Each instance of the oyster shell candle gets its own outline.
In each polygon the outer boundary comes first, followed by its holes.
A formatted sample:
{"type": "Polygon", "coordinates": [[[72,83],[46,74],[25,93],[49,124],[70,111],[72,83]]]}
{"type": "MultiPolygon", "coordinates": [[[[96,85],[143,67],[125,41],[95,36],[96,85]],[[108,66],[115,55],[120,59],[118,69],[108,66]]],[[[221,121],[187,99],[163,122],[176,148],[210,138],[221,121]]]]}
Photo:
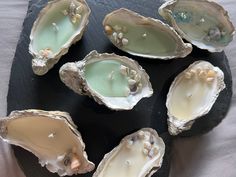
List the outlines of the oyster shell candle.
{"type": "Polygon", "coordinates": [[[95,51],[93,51],[87,55],[84,60],[73,63],[67,63],[62,66],[59,72],[61,79],[66,85],[77,93],[87,95],[91,97],[100,104],[104,104],[111,109],[118,110],[128,110],[133,108],[137,103],[141,99],[145,97],[150,97],[153,93],[152,87],[148,75],[142,67],[135,61],[126,57],[113,54],[99,54],[95,51]]]}
{"type": "Polygon", "coordinates": [[[103,159],[100,163],[96,171],[92,177],[143,177],[152,176],[162,165],[163,157],[165,153],[165,145],[161,137],[157,133],[154,129],[148,128],[144,128],[136,132],[123,138],[118,146],[116,147],[110,152],[105,155],[103,159]]]}
{"type": "Polygon", "coordinates": [[[61,56],[65,54],[68,50],[71,45],[81,39],[86,26],[88,23],[88,18],[90,13],[90,9],[87,4],[85,0],[55,0],[48,3],[47,6],[42,9],[33,25],[30,36],[30,40],[29,51],[33,57],[32,64],[33,72],[38,75],[44,75],[57,63],[61,56]]]}
{"type": "Polygon", "coordinates": [[[168,21],[183,38],[190,42],[194,45],[201,49],[205,49],[211,52],[220,52],[233,40],[233,36],[235,32],[235,29],[229,18],[227,11],[221,6],[214,1],[206,0],[170,0],[163,4],[159,9],[159,14],[168,21]]]}
{"type": "Polygon", "coordinates": [[[192,50],[192,45],[189,43],[184,43],[181,38],[173,28],[159,20],[148,17],[142,16],[130,10],[123,8],[121,8],[110,13],[105,16],[103,23],[104,29],[106,34],[110,40],[115,46],[124,51],[133,55],[148,58],[168,59],[177,58],[182,58],[188,55],[192,50]]]}
{"type": "Polygon", "coordinates": [[[196,119],[201,117],[206,114],[210,111],[212,107],[220,93],[225,87],[224,78],[224,74],[219,68],[214,66],[210,63],[206,61],[197,61],[192,64],[185,70],[177,76],[171,85],[167,96],[167,100],[166,104],[168,111],[168,129],[171,135],[176,135],[182,132],[182,131],[189,130],[196,119]]]}
{"type": "Polygon", "coordinates": [[[7,117],[0,119],[0,138],[9,143],[15,145],[19,146],[31,152],[39,158],[39,163],[47,168],[50,172],[57,173],[61,176],[86,173],[94,169],[94,164],[88,160],[87,155],[85,151],[85,145],[79,132],[77,131],[76,126],[73,122],[69,114],[65,112],[55,111],[47,111],[31,109],[30,110],[14,111],[7,117]]]}

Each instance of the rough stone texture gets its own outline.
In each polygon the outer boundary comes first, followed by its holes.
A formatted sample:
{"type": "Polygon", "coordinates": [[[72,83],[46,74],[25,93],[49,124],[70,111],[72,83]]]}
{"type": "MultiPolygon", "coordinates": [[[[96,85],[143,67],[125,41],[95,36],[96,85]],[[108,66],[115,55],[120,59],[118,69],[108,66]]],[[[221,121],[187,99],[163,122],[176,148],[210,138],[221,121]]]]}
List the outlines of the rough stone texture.
{"type": "MultiPolygon", "coordinates": [[[[232,86],[231,75],[226,57],[224,53],[215,53],[213,54],[194,48],[193,53],[184,59],[178,59],[166,61],[152,60],[131,56],[115,48],[106,37],[102,28],[102,21],[105,15],[109,12],[120,7],[125,7],[138,12],[145,16],[160,18],[157,14],[157,8],[161,5],[153,0],[148,1],[142,0],[138,2],[134,0],[127,1],[125,0],[114,1],[104,0],[87,0],[93,13],[90,17],[90,22],[84,36],[81,41],[71,47],[69,51],[49,73],[42,77],[34,75],[31,68],[31,56],[28,52],[29,36],[32,25],[42,7],[46,4],[46,0],[32,0],[29,4],[29,9],[24,24],[23,30],[18,45],[13,63],[8,96],[8,113],[13,110],[20,109],[35,108],[49,110],[57,110],[66,111],[70,113],[79,130],[82,134],[90,160],[98,164],[103,156],[117,145],[124,136],[144,127],[151,127],[157,130],[160,135],[164,137],[167,149],[162,168],[153,176],[156,177],[167,177],[169,172],[170,146],[172,139],[168,134],[166,121],[167,119],[165,103],[169,87],[175,76],[186,68],[193,62],[200,59],[209,61],[223,70],[225,74],[226,89],[221,93],[212,110],[204,119],[200,119],[193,125],[193,129],[181,135],[186,136],[195,135],[209,131],[221,121],[227,112],[229,106],[232,93],[232,86]],[[60,66],[66,62],[80,60],[93,49],[99,52],[115,52],[116,54],[125,55],[138,61],[148,73],[155,93],[151,98],[141,100],[132,111],[125,111],[117,112],[108,110],[105,106],[99,105],[91,99],[85,96],[79,96],[69,89],[60,81],[58,73],[60,66]]],[[[52,177],[57,175],[48,172],[45,168],[41,168],[37,162],[37,158],[28,152],[14,146],[15,154],[20,164],[27,177],[52,177]]],[[[91,173],[79,176],[91,176],[91,173]]]]}

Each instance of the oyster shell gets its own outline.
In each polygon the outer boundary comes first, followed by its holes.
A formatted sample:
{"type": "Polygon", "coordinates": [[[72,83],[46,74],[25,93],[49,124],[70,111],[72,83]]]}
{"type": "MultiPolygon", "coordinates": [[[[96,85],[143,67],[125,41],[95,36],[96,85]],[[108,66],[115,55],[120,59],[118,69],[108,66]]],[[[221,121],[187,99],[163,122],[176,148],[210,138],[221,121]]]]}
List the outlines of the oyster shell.
{"type": "Polygon", "coordinates": [[[122,8],[112,12],[106,16],[103,22],[104,29],[106,34],[110,40],[115,46],[124,51],[133,55],[149,58],[169,59],[173,58],[184,57],[188,55],[192,50],[192,46],[188,43],[184,43],[180,36],[177,34],[173,28],[159,20],[148,17],[142,16],[132,11],[127,9],[122,8]]]}
{"type": "Polygon", "coordinates": [[[205,49],[211,52],[219,52],[223,50],[232,40],[235,32],[235,29],[229,18],[227,11],[221,6],[214,1],[206,0],[170,0],[163,4],[159,9],[159,14],[170,23],[183,38],[190,42],[194,45],[201,49],[205,49]]]}
{"type": "Polygon", "coordinates": [[[29,51],[33,57],[32,64],[33,72],[38,75],[43,75],[47,73],[59,60],[61,56],[67,53],[70,46],[80,40],[82,36],[86,26],[88,24],[88,20],[90,13],[90,9],[87,4],[85,0],[53,0],[47,4],[47,6],[42,9],[33,25],[30,36],[30,40],[29,51]]]}
{"type": "Polygon", "coordinates": [[[93,177],[121,177],[119,176],[128,177],[143,177],[150,176],[154,173],[161,167],[165,150],[165,145],[161,137],[159,137],[156,131],[150,128],[144,128],[132,134],[127,136],[121,141],[119,145],[110,152],[104,156],[103,160],[100,163],[96,171],[93,175],[93,177]]]}
{"type": "Polygon", "coordinates": [[[97,53],[97,51],[92,51],[81,61],[73,63],[67,63],[62,66],[59,71],[61,80],[70,88],[75,92],[82,95],[87,95],[94,98],[94,100],[100,104],[105,104],[108,108],[116,110],[128,110],[133,108],[137,103],[141,99],[145,97],[150,97],[153,93],[152,87],[148,75],[142,67],[135,61],[126,57],[113,54],[104,53],[102,54],[97,53]]]}
{"type": "Polygon", "coordinates": [[[218,67],[214,67],[210,62],[200,60],[193,63],[185,70],[176,77],[171,86],[168,93],[167,98],[166,106],[168,110],[168,129],[170,134],[175,135],[179,134],[183,131],[190,129],[195,120],[208,113],[211,109],[221,91],[225,88],[224,78],[224,74],[218,67]]]}
{"type": "Polygon", "coordinates": [[[41,165],[46,167],[50,172],[57,173],[61,176],[77,174],[84,173],[94,170],[94,165],[92,162],[88,161],[86,152],[84,151],[85,145],[80,134],[76,129],[76,127],[68,113],[64,112],[56,111],[46,111],[30,109],[30,110],[17,111],[13,111],[8,117],[0,119],[0,137],[5,141],[11,144],[19,146],[31,152],[38,157],[41,165]]]}

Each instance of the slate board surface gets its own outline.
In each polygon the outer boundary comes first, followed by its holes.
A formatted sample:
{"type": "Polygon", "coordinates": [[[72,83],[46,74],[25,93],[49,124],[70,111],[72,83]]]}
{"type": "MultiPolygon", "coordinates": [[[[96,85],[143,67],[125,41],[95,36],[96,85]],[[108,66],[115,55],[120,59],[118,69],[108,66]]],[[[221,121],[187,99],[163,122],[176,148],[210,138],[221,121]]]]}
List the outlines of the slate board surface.
{"type": "MultiPolygon", "coordinates": [[[[125,7],[135,11],[143,15],[161,19],[157,12],[158,8],[162,2],[154,0],[128,0],[87,0],[92,11],[89,24],[82,40],[71,47],[69,51],[52,70],[42,77],[34,75],[31,68],[31,61],[32,57],[28,52],[29,36],[33,23],[42,7],[48,2],[45,0],[31,0],[29,3],[29,9],[23,25],[23,30],[20,37],[12,67],[8,96],[8,114],[14,110],[30,109],[57,110],[69,112],[82,135],[90,161],[93,161],[96,165],[100,162],[104,155],[116,146],[124,136],[144,127],[152,127],[162,136],[166,144],[166,152],[162,168],[152,176],[157,177],[168,177],[170,164],[170,150],[172,138],[167,131],[167,119],[165,103],[169,87],[175,76],[185,69],[192,63],[197,60],[206,60],[221,68],[225,74],[226,89],[221,93],[209,114],[195,122],[191,130],[181,134],[181,136],[190,136],[202,134],[210,130],[220,123],[225,116],[228,110],[232,94],[232,79],[227,59],[224,52],[218,53],[211,53],[195,48],[190,56],[183,59],[176,59],[167,61],[153,60],[131,56],[115,48],[106,37],[103,31],[102,25],[102,21],[105,15],[113,10],[121,7],[125,7]],[[148,73],[154,90],[154,95],[149,98],[143,99],[130,111],[123,111],[117,112],[109,110],[105,106],[99,105],[91,99],[85,96],[79,96],[69,89],[60,81],[58,73],[60,66],[67,62],[82,60],[91,50],[96,50],[101,53],[106,52],[110,53],[113,52],[120,55],[125,55],[138,61],[148,73]]],[[[53,177],[58,175],[49,172],[38,164],[38,159],[30,153],[18,147],[13,146],[14,152],[20,165],[27,177],[53,177]]],[[[91,177],[94,172],[78,176],[91,177]]]]}

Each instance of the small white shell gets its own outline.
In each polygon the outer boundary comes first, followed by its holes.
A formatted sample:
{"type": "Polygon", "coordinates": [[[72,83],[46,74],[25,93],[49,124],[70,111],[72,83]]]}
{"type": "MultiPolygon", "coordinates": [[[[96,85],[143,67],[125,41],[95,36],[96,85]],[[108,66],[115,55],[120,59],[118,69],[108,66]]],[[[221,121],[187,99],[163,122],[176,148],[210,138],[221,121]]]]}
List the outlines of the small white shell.
{"type": "Polygon", "coordinates": [[[56,111],[47,111],[31,109],[30,110],[14,111],[7,117],[0,119],[0,138],[1,138],[8,143],[21,147],[31,152],[39,158],[39,163],[47,168],[50,172],[57,173],[61,176],[77,174],[86,173],[94,169],[94,164],[87,159],[87,155],[85,151],[85,145],[80,134],[76,129],[76,127],[68,113],[64,112],[56,111]]]}
{"type": "Polygon", "coordinates": [[[210,0],[170,0],[163,4],[159,9],[159,14],[172,25],[177,32],[185,39],[190,42],[194,45],[201,49],[205,49],[211,52],[220,52],[233,40],[233,36],[235,32],[235,28],[229,18],[227,11],[221,6],[214,1],[210,0]]]}
{"type": "Polygon", "coordinates": [[[165,150],[165,145],[161,137],[159,137],[157,133],[154,129],[148,128],[144,128],[132,134],[127,136],[121,140],[120,144],[116,147],[110,152],[106,154],[98,166],[96,171],[93,175],[93,177],[105,177],[120,176],[125,177],[129,176],[138,177],[143,177],[150,176],[157,171],[161,167],[165,150]]]}
{"type": "Polygon", "coordinates": [[[211,109],[221,91],[225,88],[224,78],[224,74],[218,67],[214,67],[213,65],[206,61],[197,61],[192,64],[185,70],[178,75],[172,83],[167,96],[166,106],[168,110],[168,129],[170,134],[176,135],[182,132],[182,131],[189,130],[196,119],[200,118],[204,115],[208,113],[211,109]]]}
{"type": "Polygon", "coordinates": [[[163,59],[182,58],[188,55],[192,50],[192,45],[188,43],[184,43],[181,38],[173,28],[159,20],[148,17],[141,16],[141,15],[125,8],[121,8],[110,13],[106,15],[103,21],[104,30],[106,34],[110,40],[115,46],[124,51],[133,55],[143,57],[155,59],[163,59]]]}
{"type": "MultiPolygon", "coordinates": [[[[59,60],[61,56],[67,53],[70,46],[75,43],[81,39],[84,32],[85,28],[88,23],[88,19],[90,14],[90,9],[87,4],[85,0],[70,0],[72,1],[64,0],[53,0],[48,3],[40,12],[33,26],[31,32],[30,37],[29,52],[33,55],[32,66],[33,72],[38,75],[43,75],[47,73],[59,60]],[[58,38],[60,38],[60,35],[63,35],[62,30],[68,30],[66,28],[60,29],[60,25],[61,24],[57,25],[57,20],[59,24],[62,18],[70,18],[71,24],[76,26],[76,31],[69,35],[67,40],[62,42],[62,41],[58,39],[61,43],[59,48],[54,51],[52,50],[53,46],[45,42],[45,45],[41,46],[42,47],[37,47],[38,43],[42,43],[43,41],[40,42],[40,38],[39,34],[45,27],[47,23],[51,22],[51,27],[56,33],[58,38]],[[57,13],[57,17],[51,19],[47,17],[49,16],[56,15],[57,13]]],[[[47,40],[51,41],[50,39],[46,39],[47,40]]]]}
{"type": "MultiPolygon", "coordinates": [[[[97,51],[92,51],[81,61],[73,63],[66,63],[61,67],[59,72],[61,80],[70,88],[78,94],[87,95],[91,97],[100,104],[105,104],[108,108],[116,110],[129,110],[133,108],[141,99],[145,97],[149,97],[153,94],[153,90],[148,75],[142,67],[135,61],[129,58],[122,56],[117,56],[119,55],[105,53],[101,54],[97,53],[97,51]],[[130,88],[127,91],[127,96],[123,97],[114,97],[104,96],[91,88],[86,80],[85,75],[85,66],[88,64],[100,61],[110,60],[119,61],[121,64],[120,72],[125,75],[128,74],[130,75],[126,77],[132,78],[137,82],[136,88],[137,88],[135,92],[132,92],[130,88]],[[122,68],[122,64],[125,66],[122,68]]],[[[133,81],[131,78],[128,84],[132,85],[133,81]]]]}

